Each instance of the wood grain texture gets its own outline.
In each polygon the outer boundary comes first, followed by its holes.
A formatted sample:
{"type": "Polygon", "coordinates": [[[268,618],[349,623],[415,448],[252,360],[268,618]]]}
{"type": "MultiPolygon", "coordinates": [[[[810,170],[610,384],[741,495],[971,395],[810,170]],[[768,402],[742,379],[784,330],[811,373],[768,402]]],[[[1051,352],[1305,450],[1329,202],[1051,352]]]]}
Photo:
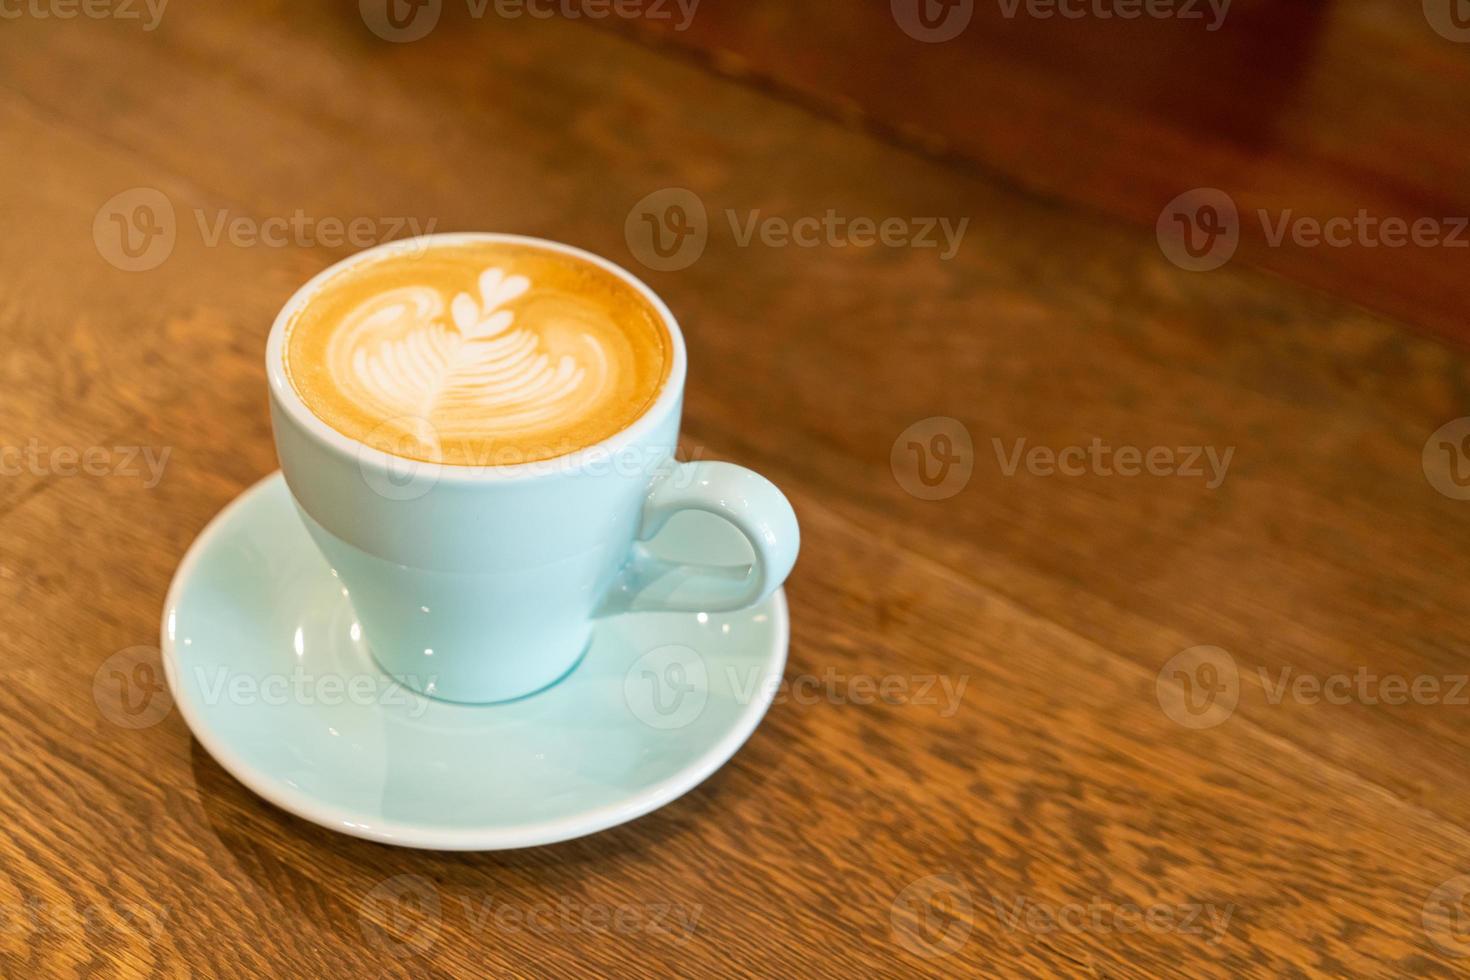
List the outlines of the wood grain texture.
{"type": "Polygon", "coordinates": [[[1130,8],[1113,0],[1024,0],[944,4],[937,0],[856,3],[828,0],[786,5],[704,0],[693,19],[608,22],[834,118],[857,121],[884,138],[1058,200],[1151,229],[1171,199],[1194,188],[1221,188],[1238,207],[1241,240],[1236,259],[1385,312],[1465,344],[1470,342],[1464,312],[1470,301],[1470,232],[1458,231],[1446,246],[1384,245],[1377,231],[1336,235],[1336,243],[1274,236],[1284,217],[1325,222],[1337,218],[1457,219],[1470,214],[1470,168],[1458,130],[1470,111],[1470,57],[1466,46],[1436,32],[1424,8],[1452,9],[1459,0],[1272,3],[1268,0],[1232,0],[1217,14],[1205,0],[1149,5],[1166,16],[1106,16],[1130,8]],[[973,11],[963,31],[945,43],[923,43],[901,30],[893,9],[912,10],[923,1],[936,13],[973,11]]]}
{"type": "MultiPolygon", "coordinates": [[[[1425,905],[1470,868],[1467,708],[1447,696],[1466,664],[1470,513],[1427,481],[1420,452],[1438,426],[1465,413],[1470,376],[1464,354],[1361,308],[1357,267],[1323,266],[1315,291],[1236,263],[1204,276],[1171,266],[1147,229],[1028,193],[955,160],[918,151],[627,34],[580,22],[468,17],[452,3],[429,38],[390,46],[366,31],[352,4],[318,7],[261,2],[170,7],[156,32],[122,21],[18,19],[0,27],[0,269],[0,446],[169,450],[161,477],[23,471],[0,479],[0,914],[0,970],[7,975],[821,975],[1455,975],[1470,944],[1425,905]],[[351,247],[211,244],[195,213],[263,220],[298,212],[317,218],[415,218],[440,228],[534,233],[585,246],[639,270],[682,318],[692,357],[685,430],[692,446],[761,469],[788,491],[803,521],[804,554],[789,584],[793,634],[787,684],[764,724],[728,766],[683,799],[628,826],[555,847],[483,856],[399,851],[331,834],[263,804],[192,742],[177,712],[144,729],[121,726],[104,666],[117,651],[155,644],[159,605],[183,550],[218,508],[274,468],[260,352],[273,314],[296,286],[351,247]],[[971,219],[952,261],[930,249],[742,246],[726,212],[794,220],[833,211],[847,217],[971,219]],[[1007,473],[1006,454],[1025,446],[1207,447],[1234,455],[1217,488],[1194,476],[1007,473]],[[95,214],[114,194],[156,188],[176,211],[177,244],[157,269],[127,274],[107,263],[92,235],[95,214]],[[644,270],[623,232],[630,208],[675,186],[695,192],[711,216],[703,257],[679,272],[644,270]],[[933,415],[956,419],[976,445],[970,482],[946,500],[919,500],[889,454],[906,428],[933,415]],[[1273,694],[1282,675],[1437,677],[1447,688],[1435,703],[1329,703],[1273,694]],[[1238,706],[1221,724],[1198,728],[1166,663],[1200,644],[1223,648],[1238,671],[1238,706]],[[865,698],[860,679],[900,678],[900,697],[865,698]],[[621,910],[628,929],[596,918],[621,910]]],[[[1444,302],[1435,272],[1381,267],[1384,282],[1444,302]]],[[[1320,165],[1345,182],[1383,156],[1347,148],[1320,165]]],[[[1429,141],[1427,185],[1454,188],[1455,165],[1429,141]]],[[[761,2],[746,7],[773,24],[790,15],[761,2]]]]}

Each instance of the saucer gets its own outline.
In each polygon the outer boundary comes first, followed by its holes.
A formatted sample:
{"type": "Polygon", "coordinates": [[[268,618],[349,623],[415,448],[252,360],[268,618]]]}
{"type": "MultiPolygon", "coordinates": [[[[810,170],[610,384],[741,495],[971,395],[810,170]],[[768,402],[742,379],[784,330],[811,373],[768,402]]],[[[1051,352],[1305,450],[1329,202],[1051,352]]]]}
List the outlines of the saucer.
{"type": "MultiPolygon", "coordinates": [[[[162,641],[163,661],[172,696],[195,737],[226,770],[258,795],[293,814],[337,831],[387,844],[443,850],[488,850],[542,845],[583,836],[630,821],[681,796],[723,765],[753,732],[769,706],[784,669],[789,633],[784,592],[747,611],[725,614],[629,614],[602,620],[580,664],[550,688],[513,702],[484,706],[454,704],[420,696],[392,681],[376,666],[342,587],[301,523],[281,474],[275,473],[234,499],[201,533],[179,566],[165,603],[162,641]]],[[[704,513],[677,514],[651,547],[668,558],[731,564],[749,561],[749,546],[732,527],[704,513]]]]}

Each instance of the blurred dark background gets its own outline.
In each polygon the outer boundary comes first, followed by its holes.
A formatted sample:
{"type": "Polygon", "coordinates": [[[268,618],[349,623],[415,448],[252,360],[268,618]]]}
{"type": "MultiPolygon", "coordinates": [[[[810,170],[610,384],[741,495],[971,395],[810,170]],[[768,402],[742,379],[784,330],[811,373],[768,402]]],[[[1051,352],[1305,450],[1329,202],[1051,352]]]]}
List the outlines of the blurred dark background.
{"type": "Polygon", "coordinates": [[[1470,212],[1470,55],[1470,3],[1461,0],[1357,0],[1174,0],[1136,3],[919,0],[702,0],[686,29],[654,20],[606,22],[728,72],[758,80],[784,96],[842,119],[859,119],[884,137],[1056,199],[1151,227],[1168,200],[1194,187],[1218,187],[1233,196],[1242,216],[1240,258],[1281,275],[1326,289],[1465,343],[1470,340],[1470,232],[1461,232],[1462,245],[1435,249],[1377,247],[1356,242],[1342,247],[1272,248],[1252,215],[1259,209],[1323,221],[1363,210],[1379,218],[1453,217],[1470,212]],[[930,43],[891,28],[923,5],[932,23],[965,24],[950,40],[930,43]]]}

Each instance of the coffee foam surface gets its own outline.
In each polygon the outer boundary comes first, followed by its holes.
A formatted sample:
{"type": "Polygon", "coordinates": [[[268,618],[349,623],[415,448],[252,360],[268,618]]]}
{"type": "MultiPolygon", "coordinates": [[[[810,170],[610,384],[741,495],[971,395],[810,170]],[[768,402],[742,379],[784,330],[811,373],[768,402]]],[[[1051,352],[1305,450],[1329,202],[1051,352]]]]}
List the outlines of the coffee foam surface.
{"type": "Polygon", "coordinates": [[[284,367],[294,389],[313,413],[342,434],[397,456],[452,465],[500,465],[548,460],[598,443],[630,425],[654,402],[671,369],[672,345],[664,320],[641,293],[613,273],[577,257],[528,245],[498,243],[433,245],[418,255],[389,255],[359,262],[328,278],[311,294],[287,326],[284,367]]]}

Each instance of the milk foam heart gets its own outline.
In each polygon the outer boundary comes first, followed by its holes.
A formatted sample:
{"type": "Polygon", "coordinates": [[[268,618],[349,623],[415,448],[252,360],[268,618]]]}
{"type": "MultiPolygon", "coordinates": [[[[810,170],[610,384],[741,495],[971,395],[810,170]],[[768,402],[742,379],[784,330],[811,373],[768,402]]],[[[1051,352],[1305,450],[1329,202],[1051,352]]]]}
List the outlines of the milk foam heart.
{"type": "Polygon", "coordinates": [[[498,243],[441,244],[418,254],[388,254],[348,266],[319,285],[288,324],[284,360],[291,385],[313,413],[342,434],[392,454],[422,461],[469,466],[537,462],[593,446],[630,425],[654,402],[672,367],[672,343],[663,319],[639,290],[607,269],[571,255],[527,245],[498,243]]]}

